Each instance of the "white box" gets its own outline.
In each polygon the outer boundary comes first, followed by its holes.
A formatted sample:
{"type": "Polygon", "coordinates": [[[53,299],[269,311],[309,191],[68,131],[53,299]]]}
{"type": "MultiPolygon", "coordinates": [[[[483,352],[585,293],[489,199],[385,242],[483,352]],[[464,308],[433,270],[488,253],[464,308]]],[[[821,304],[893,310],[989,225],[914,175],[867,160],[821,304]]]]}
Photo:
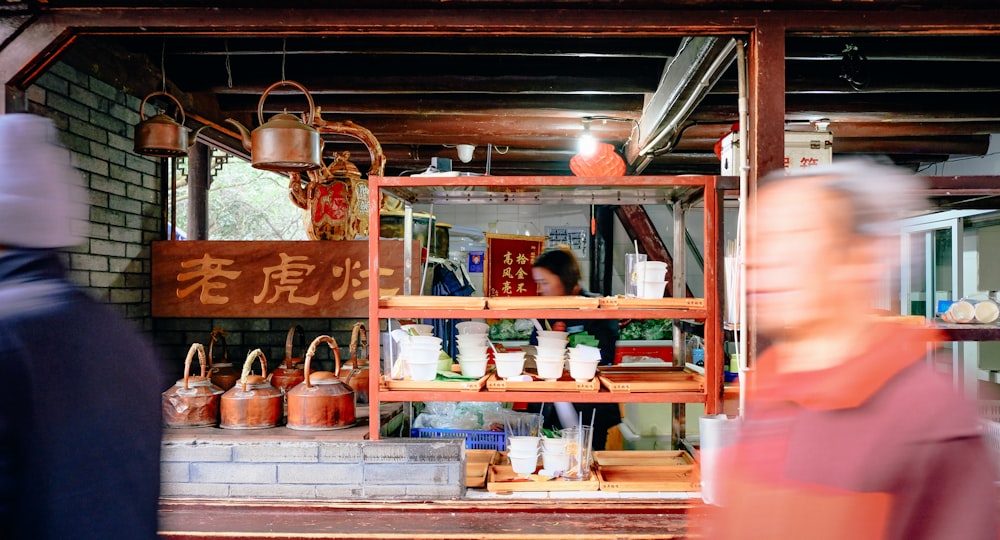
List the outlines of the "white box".
{"type": "MultiPolygon", "coordinates": [[[[809,132],[785,131],[784,167],[787,172],[794,172],[803,169],[832,163],[833,137],[832,132],[809,132]]],[[[739,165],[742,161],[741,156],[737,154],[741,150],[738,131],[723,137],[721,147],[721,175],[728,176],[739,176],[739,165]]]]}

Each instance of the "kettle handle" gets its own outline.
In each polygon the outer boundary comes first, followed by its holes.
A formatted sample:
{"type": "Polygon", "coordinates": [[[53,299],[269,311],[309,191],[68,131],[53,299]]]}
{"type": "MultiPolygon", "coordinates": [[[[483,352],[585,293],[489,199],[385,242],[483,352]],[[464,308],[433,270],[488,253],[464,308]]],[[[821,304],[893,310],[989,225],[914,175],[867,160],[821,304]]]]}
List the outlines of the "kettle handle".
{"type": "Polygon", "coordinates": [[[206,357],[203,345],[199,343],[192,343],[186,356],[184,367],[184,389],[187,390],[189,389],[188,381],[189,379],[191,363],[193,358],[196,353],[198,354],[201,369],[200,373],[201,377],[205,377],[207,368],[206,363],[206,357]]]}
{"type": "Polygon", "coordinates": [[[266,370],[266,358],[262,350],[258,348],[253,350],[249,353],[244,363],[240,379],[240,382],[242,386],[242,391],[246,392],[247,379],[251,372],[252,371],[253,361],[259,357],[261,366],[261,376],[266,378],[267,375],[266,370]]]}
{"type": "Polygon", "coordinates": [[[211,333],[210,343],[208,353],[208,365],[210,369],[214,367],[215,362],[214,355],[214,346],[217,341],[221,342],[221,347],[223,354],[222,363],[229,363],[227,342],[224,337],[225,331],[220,328],[214,328],[211,333]]]}
{"type": "Polygon", "coordinates": [[[351,342],[349,348],[353,370],[357,370],[359,368],[357,350],[359,344],[364,348],[366,359],[368,355],[368,339],[367,330],[363,322],[358,322],[353,325],[351,342]]]}
{"type": "Polygon", "coordinates": [[[284,367],[295,368],[291,361],[293,358],[293,348],[296,335],[298,335],[299,346],[303,348],[305,347],[305,337],[304,330],[301,325],[296,324],[291,326],[287,334],[285,344],[285,358],[282,364],[286,366],[284,367]]]}
{"type": "Polygon", "coordinates": [[[334,375],[339,377],[341,359],[338,345],[335,339],[328,335],[320,335],[312,341],[307,351],[305,359],[304,376],[304,381],[308,389],[312,387],[310,378],[311,374],[311,362],[317,348],[320,343],[326,343],[333,352],[335,358],[334,365],[335,370],[334,375]]]}
{"type": "Polygon", "coordinates": [[[263,105],[269,93],[280,86],[292,86],[302,91],[305,95],[308,102],[308,108],[309,114],[306,125],[312,126],[314,118],[314,101],[307,89],[299,83],[289,80],[281,80],[268,87],[263,93],[260,99],[258,107],[258,118],[261,125],[265,124],[263,114],[263,105]]]}
{"type": "Polygon", "coordinates": [[[140,117],[142,121],[146,120],[144,113],[144,109],[145,105],[150,98],[155,96],[162,95],[168,98],[176,104],[180,115],[180,120],[179,124],[183,125],[186,120],[185,112],[181,103],[172,95],[164,91],[156,91],[149,94],[144,98],[139,107],[140,117]]]}

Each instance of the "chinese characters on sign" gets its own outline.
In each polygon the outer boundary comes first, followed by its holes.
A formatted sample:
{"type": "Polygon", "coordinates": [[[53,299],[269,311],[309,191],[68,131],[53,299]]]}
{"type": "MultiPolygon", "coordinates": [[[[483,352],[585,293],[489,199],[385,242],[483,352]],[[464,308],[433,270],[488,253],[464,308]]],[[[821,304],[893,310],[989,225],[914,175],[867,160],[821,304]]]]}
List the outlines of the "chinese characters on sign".
{"type": "Polygon", "coordinates": [[[589,241],[589,230],[584,227],[546,227],[547,241],[546,248],[553,248],[563,245],[568,246],[574,253],[578,259],[584,260],[588,257],[587,252],[589,241]]]}
{"type": "Polygon", "coordinates": [[[486,259],[484,271],[484,289],[488,296],[537,296],[537,289],[531,271],[531,264],[543,248],[546,237],[505,235],[486,233],[487,244],[486,259]]]}
{"type": "MultiPolygon", "coordinates": [[[[181,242],[153,242],[153,315],[159,317],[366,317],[368,312],[368,241],[261,241],[247,242],[213,241],[185,241],[181,242]]],[[[380,245],[380,296],[397,294],[403,286],[402,266],[403,241],[382,241],[380,245]]],[[[413,268],[419,268],[418,261],[414,260],[413,268]]]]}

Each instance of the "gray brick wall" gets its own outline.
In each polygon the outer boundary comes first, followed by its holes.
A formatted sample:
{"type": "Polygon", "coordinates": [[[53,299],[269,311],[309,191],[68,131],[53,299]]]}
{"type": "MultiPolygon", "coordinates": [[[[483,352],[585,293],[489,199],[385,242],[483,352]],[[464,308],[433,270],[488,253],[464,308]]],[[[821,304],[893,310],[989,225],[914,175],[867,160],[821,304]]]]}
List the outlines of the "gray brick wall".
{"type": "Polygon", "coordinates": [[[89,190],[90,224],[82,229],[87,239],[83,244],[67,250],[66,260],[72,280],[87,289],[95,298],[111,304],[143,330],[152,332],[153,322],[150,312],[150,240],[162,236],[160,212],[162,206],[156,160],[133,154],[132,143],[134,126],[141,120],[138,111],[140,100],[63,63],[56,63],[26,91],[30,111],[53,118],[61,132],[61,142],[72,151],[75,166],[79,169],[89,190]]]}
{"type": "Polygon", "coordinates": [[[465,493],[465,448],[461,439],[426,440],[398,439],[374,442],[306,440],[291,440],[286,437],[239,439],[228,437],[213,437],[213,428],[207,428],[203,436],[166,434],[162,447],[161,494],[164,498],[200,497],[206,498],[326,499],[375,498],[406,499],[439,499],[462,498],[465,493]]]}

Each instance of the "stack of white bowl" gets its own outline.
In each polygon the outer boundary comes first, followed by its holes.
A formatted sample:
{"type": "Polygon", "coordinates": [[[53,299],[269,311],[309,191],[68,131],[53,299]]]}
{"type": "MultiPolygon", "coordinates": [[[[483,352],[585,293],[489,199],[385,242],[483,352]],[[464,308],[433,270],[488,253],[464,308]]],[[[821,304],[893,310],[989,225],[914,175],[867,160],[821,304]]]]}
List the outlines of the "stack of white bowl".
{"type": "Polygon", "coordinates": [[[506,380],[512,378],[520,376],[524,372],[525,355],[525,351],[512,351],[508,352],[498,352],[494,353],[494,361],[496,365],[497,376],[506,380]]]}
{"type": "Polygon", "coordinates": [[[508,436],[508,458],[515,473],[522,475],[528,475],[534,473],[538,466],[539,446],[542,438],[537,436],[508,436]]]}
{"type": "Polygon", "coordinates": [[[435,379],[438,370],[439,358],[442,351],[441,346],[442,340],[434,336],[404,334],[398,338],[399,348],[399,357],[403,360],[404,370],[412,380],[421,381],[431,381],[435,379]]]}
{"type": "Polygon", "coordinates": [[[568,332],[547,330],[538,331],[534,358],[538,377],[544,380],[551,381],[558,380],[562,376],[565,366],[568,341],[568,332]]]}
{"type": "Polygon", "coordinates": [[[470,377],[481,377],[485,375],[488,359],[487,351],[488,347],[488,324],[471,321],[455,324],[459,333],[455,338],[458,351],[457,358],[463,376],[470,377]]]}
{"type": "Polygon", "coordinates": [[[569,350],[569,362],[570,375],[575,381],[584,382],[592,380],[596,374],[597,367],[601,359],[601,353],[600,348],[586,345],[577,345],[569,350]]]}
{"type": "Polygon", "coordinates": [[[647,299],[663,298],[666,282],[667,263],[659,261],[645,261],[641,262],[637,262],[635,270],[636,274],[637,297],[647,299]]]}
{"type": "Polygon", "coordinates": [[[547,473],[554,476],[565,472],[569,466],[569,455],[567,451],[567,444],[570,440],[559,437],[546,437],[541,440],[543,467],[547,473]]]}

